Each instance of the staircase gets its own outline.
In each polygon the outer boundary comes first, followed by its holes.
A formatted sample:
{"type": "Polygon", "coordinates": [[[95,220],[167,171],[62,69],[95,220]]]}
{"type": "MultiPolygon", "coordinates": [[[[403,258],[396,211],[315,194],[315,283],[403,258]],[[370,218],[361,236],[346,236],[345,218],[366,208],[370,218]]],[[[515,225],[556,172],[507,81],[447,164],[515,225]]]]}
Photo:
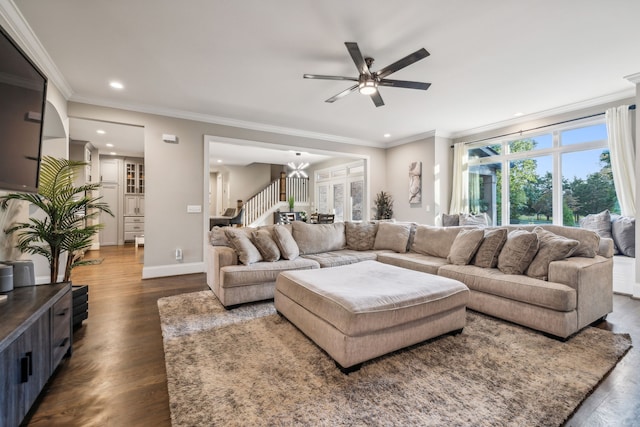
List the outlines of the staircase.
{"type": "Polygon", "coordinates": [[[262,190],[247,200],[243,206],[245,208],[243,221],[245,226],[256,226],[268,223],[267,219],[273,215],[277,210],[288,211],[289,207],[287,200],[292,196],[294,197],[295,205],[300,208],[309,206],[309,180],[305,178],[286,178],[283,191],[284,201],[281,198],[280,179],[275,180],[262,190]]]}

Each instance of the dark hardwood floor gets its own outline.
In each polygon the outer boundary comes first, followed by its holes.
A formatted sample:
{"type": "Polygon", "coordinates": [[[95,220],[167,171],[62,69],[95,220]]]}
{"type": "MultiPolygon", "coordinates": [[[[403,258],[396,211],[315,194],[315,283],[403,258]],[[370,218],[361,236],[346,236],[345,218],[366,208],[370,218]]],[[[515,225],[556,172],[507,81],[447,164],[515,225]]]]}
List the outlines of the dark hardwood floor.
{"type": "MultiPolygon", "coordinates": [[[[89,284],[89,318],[74,333],[73,356],[64,361],[42,394],[25,425],[32,426],[170,426],[170,418],[163,349],[156,299],[166,296],[208,289],[203,274],[141,280],[143,248],[136,250],[132,246],[108,247],[90,253],[90,257],[104,259],[100,265],[81,267],[74,270],[72,279],[75,284],[89,284]]],[[[640,426],[640,348],[634,347],[583,404],[568,422],[567,426],[640,426]]],[[[614,298],[614,311],[598,327],[630,334],[635,344],[640,342],[640,301],[616,294],[614,298]]]]}

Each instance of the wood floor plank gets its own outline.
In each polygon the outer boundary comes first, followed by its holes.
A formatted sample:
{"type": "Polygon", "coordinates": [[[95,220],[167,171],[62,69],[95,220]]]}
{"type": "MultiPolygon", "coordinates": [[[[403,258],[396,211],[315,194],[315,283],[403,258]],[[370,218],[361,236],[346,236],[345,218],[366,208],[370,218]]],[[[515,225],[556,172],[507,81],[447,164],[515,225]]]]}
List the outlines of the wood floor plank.
{"type": "MultiPolygon", "coordinates": [[[[89,284],[89,318],[74,333],[74,355],[63,362],[41,395],[24,425],[37,426],[91,427],[96,426],[171,426],[162,340],[157,304],[157,300],[162,297],[208,289],[204,274],[198,274],[146,280],[141,279],[143,250],[129,245],[103,248],[89,253],[89,257],[103,259],[99,265],[81,267],[74,270],[72,278],[75,284],[89,284]]],[[[637,373],[640,368],[640,350],[636,345],[567,422],[568,426],[601,425],[636,425],[640,416],[640,380],[637,373]]],[[[629,333],[635,343],[640,343],[640,301],[624,296],[614,295],[614,311],[598,327],[622,333],[629,333]]]]}

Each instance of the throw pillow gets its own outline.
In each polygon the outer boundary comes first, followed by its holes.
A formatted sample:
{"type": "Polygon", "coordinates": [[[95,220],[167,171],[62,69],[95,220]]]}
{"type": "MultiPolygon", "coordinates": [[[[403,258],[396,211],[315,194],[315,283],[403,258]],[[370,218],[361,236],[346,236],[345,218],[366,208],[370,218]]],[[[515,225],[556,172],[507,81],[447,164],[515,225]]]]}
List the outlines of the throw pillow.
{"type": "Polygon", "coordinates": [[[271,233],[267,230],[260,230],[253,232],[252,237],[253,242],[256,247],[260,253],[264,261],[272,262],[276,261],[280,259],[280,252],[277,245],[273,239],[271,233]]]}
{"type": "Polygon", "coordinates": [[[231,244],[231,245],[237,252],[239,261],[243,264],[248,265],[263,260],[260,253],[250,240],[245,231],[238,229],[227,227],[225,233],[231,244]]]}
{"type": "MultiPolygon", "coordinates": [[[[595,232],[601,237],[613,239],[612,232],[612,225],[610,211],[606,210],[597,214],[590,214],[586,216],[579,221],[580,227],[586,229],[591,230],[595,232]]],[[[617,252],[617,248],[615,246],[615,240],[614,242],[614,252],[617,252]]]]}
{"type": "Polygon", "coordinates": [[[451,247],[447,260],[450,263],[457,265],[467,265],[469,263],[479,247],[484,237],[484,231],[481,229],[468,229],[466,230],[461,230],[456,237],[451,247]]]}
{"type": "Polygon", "coordinates": [[[406,253],[411,230],[411,224],[399,224],[384,222],[379,222],[374,244],[374,250],[381,250],[385,249],[392,250],[398,253],[406,253]]]}
{"type": "Polygon", "coordinates": [[[459,226],[459,215],[451,215],[443,213],[442,216],[442,224],[444,227],[451,226],[459,226]]]}
{"type": "Polygon", "coordinates": [[[538,238],[536,233],[530,232],[519,229],[510,232],[498,258],[498,269],[506,274],[523,274],[535,256],[538,250],[538,238]]]}
{"type": "Polygon", "coordinates": [[[212,246],[231,246],[230,242],[226,236],[224,228],[215,226],[209,231],[209,241],[212,246]]]}
{"type": "Polygon", "coordinates": [[[276,243],[283,259],[292,260],[296,259],[299,256],[300,252],[297,244],[288,228],[282,225],[276,225],[273,229],[274,240],[276,243]]]}
{"type": "Polygon", "coordinates": [[[346,245],[348,249],[360,251],[370,250],[373,249],[378,228],[378,223],[363,223],[345,222],[346,245]]]}
{"type": "Polygon", "coordinates": [[[489,221],[488,217],[486,213],[481,213],[477,214],[459,214],[459,226],[489,226],[489,221]]]}
{"type": "Polygon", "coordinates": [[[635,257],[635,218],[624,216],[622,216],[613,221],[612,226],[612,235],[615,243],[620,253],[626,256],[635,257]]]}
{"type": "Polygon", "coordinates": [[[346,244],[345,231],[345,226],[343,222],[339,222],[328,224],[309,224],[299,221],[292,222],[292,235],[299,249],[300,254],[315,254],[344,249],[346,244]]]}
{"type": "Polygon", "coordinates": [[[458,227],[439,227],[424,225],[418,225],[416,228],[414,241],[411,247],[412,252],[444,258],[448,257],[452,245],[461,229],[458,227]]]}
{"type": "Polygon", "coordinates": [[[535,227],[533,232],[537,234],[539,244],[539,248],[537,253],[532,261],[526,271],[525,275],[547,281],[549,269],[549,264],[553,261],[562,260],[571,255],[579,245],[579,241],[560,236],[548,231],[541,227],[535,227]]]}
{"type": "Polygon", "coordinates": [[[485,268],[495,268],[498,263],[498,257],[506,241],[508,232],[507,228],[497,228],[499,229],[484,230],[484,238],[474,257],[472,264],[485,268]]]}

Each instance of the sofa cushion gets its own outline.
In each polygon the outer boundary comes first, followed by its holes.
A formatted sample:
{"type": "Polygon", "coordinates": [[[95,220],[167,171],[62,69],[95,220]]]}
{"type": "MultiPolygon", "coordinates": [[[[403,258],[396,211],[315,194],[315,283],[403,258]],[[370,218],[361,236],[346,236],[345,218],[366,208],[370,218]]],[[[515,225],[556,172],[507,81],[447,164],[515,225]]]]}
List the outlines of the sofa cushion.
{"type": "Polygon", "coordinates": [[[399,253],[404,253],[407,251],[407,247],[411,231],[411,224],[398,224],[386,222],[379,222],[374,245],[374,250],[380,250],[387,249],[399,253]]]}
{"type": "Polygon", "coordinates": [[[414,240],[410,250],[413,252],[445,258],[448,256],[452,245],[461,228],[457,227],[439,227],[424,225],[417,225],[414,240]]]}
{"type": "Polygon", "coordinates": [[[273,234],[274,240],[277,245],[281,255],[282,259],[292,260],[296,259],[300,253],[298,246],[291,233],[287,227],[281,225],[277,225],[273,227],[273,234]]]}
{"type": "Polygon", "coordinates": [[[497,269],[488,269],[470,265],[465,266],[447,265],[440,268],[439,275],[461,281],[467,285],[472,292],[472,300],[474,292],[481,292],[512,300],[547,308],[558,311],[569,312],[577,308],[577,294],[575,289],[563,284],[544,281],[526,276],[506,274],[497,269]]]}
{"type": "Polygon", "coordinates": [[[346,245],[345,228],[344,223],[340,222],[329,224],[309,224],[299,221],[294,221],[292,224],[293,230],[292,235],[298,246],[301,254],[313,254],[343,249],[346,245]]]}
{"type": "Polygon", "coordinates": [[[613,239],[618,249],[620,254],[631,257],[635,257],[635,218],[626,216],[621,216],[612,221],[612,233],[613,239]]]}
{"type": "Polygon", "coordinates": [[[237,251],[239,262],[246,265],[249,265],[262,260],[262,257],[259,251],[251,241],[244,230],[227,227],[225,233],[232,246],[237,251]]]}
{"type": "Polygon", "coordinates": [[[447,259],[450,263],[458,265],[465,265],[469,263],[475,254],[483,240],[484,236],[484,231],[481,229],[468,229],[459,231],[452,245],[447,259]]]}
{"type": "Polygon", "coordinates": [[[299,257],[294,260],[281,260],[277,262],[258,262],[249,266],[239,265],[225,266],[220,269],[220,273],[221,287],[227,288],[267,283],[275,283],[277,277],[280,272],[284,271],[306,269],[316,269],[320,268],[317,262],[299,257]]]}
{"type": "Polygon", "coordinates": [[[377,257],[377,261],[383,263],[431,274],[438,275],[438,270],[441,266],[449,264],[445,258],[444,258],[427,255],[411,252],[407,253],[378,253],[377,257]]]}
{"type": "Polygon", "coordinates": [[[342,249],[344,250],[333,251],[315,254],[302,255],[303,258],[314,260],[323,268],[333,267],[355,263],[368,260],[376,260],[377,256],[375,252],[356,251],[348,249],[342,249]]]}
{"type": "Polygon", "coordinates": [[[538,238],[536,233],[530,232],[523,230],[515,230],[510,232],[498,258],[498,266],[499,270],[506,274],[523,274],[535,256],[538,250],[538,238]]]}
{"type": "Polygon", "coordinates": [[[561,260],[571,255],[580,243],[576,240],[570,239],[555,234],[540,227],[535,227],[534,232],[538,235],[539,248],[537,253],[532,261],[526,271],[526,275],[543,280],[547,280],[549,268],[549,264],[553,261],[561,260]]]}
{"type": "Polygon", "coordinates": [[[488,268],[493,268],[497,266],[499,255],[506,241],[508,232],[507,228],[499,228],[495,229],[484,229],[484,238],[472,261],[473,264],[479,267],[488,268]]]}
{"type": "Polygon", "coordinates": [[[378,223],[367,223],[363,222],[359,223],[351,222],[345,222],[346,245],[348,249],[360,251],[371,250],[373,249],[378,228],[378,223]]]}
{"type": "Polygon", "coordinates": [[[267,230],[257,230],[252,233],[252,240],[254,244],[260,253],[264,261],[270,262],[274,262],[280,259],[280,252],[277,245],[273,239],[272,234],[267,230]]]}

